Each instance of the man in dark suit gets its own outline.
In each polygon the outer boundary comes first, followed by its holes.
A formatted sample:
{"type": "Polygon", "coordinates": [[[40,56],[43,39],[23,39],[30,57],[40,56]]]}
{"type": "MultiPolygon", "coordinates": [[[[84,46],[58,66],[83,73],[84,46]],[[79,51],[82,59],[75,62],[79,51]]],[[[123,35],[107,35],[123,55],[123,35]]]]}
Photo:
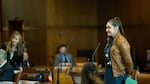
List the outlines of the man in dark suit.
{"type": "Polygon", "coordinates": [[[75,62],[73,58],[72,59],[72,55],[67,52],[67,46],[64,44],[63,44],[59,46],[59,53],[55,55],[54,67],[55,66],[57,66],[61,63],[71,63],[73,67],[74,65],[75,67],[75,62]]]}
{"type": "Polygon", "coordinates": [[[7,61],[7,55],[5,51],[6,50],[0,49],[0,81],[13,81],[14,76],[14,72],[12,67],[7,61]]]}
{"type": "Polygon", "coordinates": [[[24,51],[23,53],[23,57],[22,66],[23,68],[28,67],[33,67],[35,65],[29,60],[29,56],[27,51],[24,51]]]}

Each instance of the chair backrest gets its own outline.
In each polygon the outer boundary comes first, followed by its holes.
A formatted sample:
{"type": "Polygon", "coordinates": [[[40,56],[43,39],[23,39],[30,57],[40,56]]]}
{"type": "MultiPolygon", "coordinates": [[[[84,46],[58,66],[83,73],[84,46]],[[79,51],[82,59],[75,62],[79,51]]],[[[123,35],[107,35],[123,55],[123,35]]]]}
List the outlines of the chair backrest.
{"type": "Polygon", "coordinates": [[[150,73],[141,73],[137,75],[138,84],[150,84],[150,73]]]}
{"type": "Polygon", "coordinates": [[[81,72],[70,72],[70,74],[72,78],[74,84],[81,84],[81,72]]]}

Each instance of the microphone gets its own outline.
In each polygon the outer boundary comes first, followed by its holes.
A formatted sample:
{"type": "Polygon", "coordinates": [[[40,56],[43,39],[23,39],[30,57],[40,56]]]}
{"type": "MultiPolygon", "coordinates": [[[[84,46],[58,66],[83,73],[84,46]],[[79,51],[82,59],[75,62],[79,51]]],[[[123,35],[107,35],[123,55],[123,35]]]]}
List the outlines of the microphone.
{"type": "Polygon", "coordinates": [[[70,37],[70,40],[66,43],[67,49],[69,49],[71,45],[74,40],[73,36],[71,39],[70,37]]]}
{"type": "Polygon", "coordinates": [[[92,63],[94,63],[94,60],[96,52],[99,47],[101,43],[98,43],[98,44],[93,54],[92,55],[92,63]]]}

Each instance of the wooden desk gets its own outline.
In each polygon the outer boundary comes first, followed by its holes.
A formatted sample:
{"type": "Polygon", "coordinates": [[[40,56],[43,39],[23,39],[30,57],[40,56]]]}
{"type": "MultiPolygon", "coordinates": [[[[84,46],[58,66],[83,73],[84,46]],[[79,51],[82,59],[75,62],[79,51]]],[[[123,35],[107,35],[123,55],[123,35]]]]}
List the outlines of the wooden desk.
{"type": "MultiPolygon", "coordinates": [[[[18,84],[53,84],[52,82],[41,82],[35,81],[25,80],[21,80],[18,82],[18,84]]],[[[1,83],[0,81],[0,84],[9,84],[9,83],[1,83]]],[[[17,84],[17,83],[12,83],[15,84],[17,84]]],[[[11,83],[10,83],[11,84],[13,84],[11,83]]]]}
{"type": "Polygon", "coordinates": [[[37,80],[36,76],[40,74],[41,73],[43,73],[44,77],[44,80],[47,81],[48,79],[47,80],[49,73],[49,71],[42,71],[42,72],[34,69],[32,68],[27,68],[29,69],[25,69],[22,73],[20,79],[21,80],[26,80],[37,81],[37,80]]]}
{"type": "Polygon", "coordinates": [[[53,66],[44,66],[40,65],[42,66],[35,66],[32,68],[38,71],[44,71],[48,70],[53,71],[53,66]]]}
{"type": "MultiPolygon", "coordinates": [[[[64,73],[60,73],[59,76],[59,83],[62,84],[73,84],[73,81],[71,76],[66,76],[66,74],[64,73]]],[[[54,73],[53,79],[53,83],[51,84],[57,84],[57,73],[54,73]]]]}
{"type": "Polygon", "coordinates": [[[138,84],[150,84],[150,73],[139,73],[137,76],[138,84]]]}

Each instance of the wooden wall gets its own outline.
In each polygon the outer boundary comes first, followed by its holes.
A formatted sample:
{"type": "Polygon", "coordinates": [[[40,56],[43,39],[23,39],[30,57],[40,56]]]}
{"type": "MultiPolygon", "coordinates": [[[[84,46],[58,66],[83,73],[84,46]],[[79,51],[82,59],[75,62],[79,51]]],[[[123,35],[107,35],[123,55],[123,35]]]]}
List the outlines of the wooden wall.
{"type": "Polygon", "coordinates": [[[69,49],[69,52],[73,55],[74,59],[78,61],[82,61],[80,60],[86,61],[86,58],[76,58],[78,48],[79,49],[94,49],[97,45],[97,40],[98,36],[97,29],[97,13],[96,9],[97,9],[95,4],[97,0],[44,0],[15,0],[11,1],[7,0],[3,0],[3,19],[4,18],[3,23],[5,31],[2,31],[6,33],[2,36],[4,37],[3,42],[8,40],[6,39],[10,38],[7,35],[7,28],[8,20],[17,17],[24,20],[24,38],[27,43],[27,46],[29,50],[30,59],[37,65],[52,65],[53,63],[53,59],[56,49],[57,46],[63,43],[67,43],[71,41],[69,49]]]}
{"type": "MultiPolygon", "coordinates": [[[[120,17],[123,24],[123,26],[125,30],[126,36],[129,41],[129,42],[131,45],[132,52],[135,47],[135,52],[138,63],[140,66],[141,67],[145,66],[146,62],[146,50],[150,48],[150,38],[149,40],[150,34],[150,20],[149,22],[150,16],[150,8],[149,10],[150,4],[149,6],[150,1],[146,0],[108,0],[99,0],[98,3],[98,9],[101,11],[98,11],[98,22],[99,27],[98,29],[99,41],[104,42],[105,42],[104,40],[106,37],[104,33],[105,33],[105,25],[107,20],[111,18],[116,16],[120,17]]],[[[102,48],[100,50],[100,63],[103,63],[103,55],[102,56],[104,45],[106,44],[102,44],[102,48]]]]}
{"type": "MultiPolygon", "coordinates": [[[[24,20],[24,39],[27,41],[31,60],[38,65],[47,65],[51,64],[57,46],[62,43],[66,43],[72,40],[69,51],[71,52],[76,60],[79,60],[76,56],[76,51],[79,49],[93,49],[97,46],[98,42],[101,42],[101,46],[100,46],[96,60],[103,64],[104,62],[103,55],[103,51],[105,43],[106,43],[105,26],[106,21],[110,18],[117,16],[121,18],[123,25],[125,29],[126,35],[132,47],[136,48],[136,54],[138,61],[141,66],[145,65],[146,55],[146,49],[150,48],[150,42],[149,38],[150,34],[150,20],[149,22],[150,16],[150,9],[149,0],[2,0],[3,10],[3,24],[4,30],[8,25],[8,20],[17,17],[24,20]]],[[[7,33],[7,28],[3,36],[4,37],[2,41],[6,41],[8,37],[6,33],[7,33]]]]}

